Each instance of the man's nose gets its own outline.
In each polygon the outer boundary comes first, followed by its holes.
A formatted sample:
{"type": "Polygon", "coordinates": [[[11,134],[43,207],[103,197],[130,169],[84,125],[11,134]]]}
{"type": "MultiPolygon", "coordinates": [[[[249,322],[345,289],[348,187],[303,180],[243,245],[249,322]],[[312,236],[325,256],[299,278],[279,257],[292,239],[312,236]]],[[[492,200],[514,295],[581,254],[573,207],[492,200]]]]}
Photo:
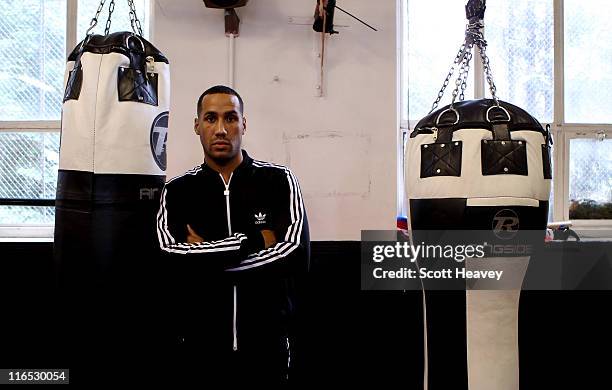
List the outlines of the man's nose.
{"type": "Polygon", "coordinates": [[[223,121],[218,121],[218,123],[215,129],[215,135],[219,136],[221,135],[225,136],[227,133],[223,121]]]}

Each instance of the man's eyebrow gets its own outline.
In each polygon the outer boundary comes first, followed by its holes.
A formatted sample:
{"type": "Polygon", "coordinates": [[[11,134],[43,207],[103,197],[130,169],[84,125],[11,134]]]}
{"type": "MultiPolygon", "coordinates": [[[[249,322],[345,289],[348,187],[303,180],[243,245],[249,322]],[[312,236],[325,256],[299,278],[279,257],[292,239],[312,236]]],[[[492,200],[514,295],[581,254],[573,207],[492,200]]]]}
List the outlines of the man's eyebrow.
{"type": "MultiPolygon", "coordinates": [[[[238,111],[235,109],[231,109],[233,110],[224,111],[226,112],[221,113],[221,115],[236,114],[238,114],[238,111]]],[[[209,115],[216,115],[220,114],[216,111],[207,111],[203,114],[204,116],[209,115]]]]}

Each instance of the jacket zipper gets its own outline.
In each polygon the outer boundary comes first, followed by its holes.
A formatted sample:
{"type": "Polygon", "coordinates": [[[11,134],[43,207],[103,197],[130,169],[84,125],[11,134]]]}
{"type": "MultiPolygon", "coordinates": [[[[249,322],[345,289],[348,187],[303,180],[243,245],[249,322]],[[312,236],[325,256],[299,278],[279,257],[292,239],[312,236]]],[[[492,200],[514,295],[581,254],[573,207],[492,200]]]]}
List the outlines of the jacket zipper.
{"type": "Polygon", "coordinates": [[[233,287],[233,350],[236,351],[238,350],[237,325],[237,320],[236,322],[237,314],[237,287],[235,284],[233,287]]]}
{"type": "MultiPolygon", "coordinates": [[[[237,286],[233,284],[233,315],[232,320],[233,330],[233,350],[237,351],[238,347],[237,328],[237,286]]],[[[225,188],[224,192],[226,204],[226,212],[228,231],[228,236],[232,235],[230,204],[229,198],[230,194],[229,188],[233,174],[232,172],[227,183],[225,181],[222,174],[220,173],[225,188]]]]}
{"type": "Polygon", "coordinates": [[[225,188],[224,193],[225,197],[226,209],[227,222],[228,232],[228,236],[231,236],[233,234],[231,224],[230,203],[229,199],[230,193],[229,187],[232,179],[233,173],[231,173],[228,181],[227,184],[221,173],[218,174],[220,175],[225,188]]]}

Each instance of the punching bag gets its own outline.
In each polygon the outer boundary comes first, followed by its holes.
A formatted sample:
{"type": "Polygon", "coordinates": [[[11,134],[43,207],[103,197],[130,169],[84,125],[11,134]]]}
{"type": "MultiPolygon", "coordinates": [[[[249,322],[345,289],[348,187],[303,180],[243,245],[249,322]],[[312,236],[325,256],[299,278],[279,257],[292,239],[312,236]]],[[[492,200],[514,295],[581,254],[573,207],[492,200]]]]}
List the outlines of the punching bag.
{"type": "MultiPolygon", "coordinates": [[[[458,230],[490,231],[492,237],[518,230],[541,232],[541,238],[537,233],[532,244],[543,243],[547,220],[551,178],[550,153],[551,138],[549,131],[523,109],[498,99],[485,50],[486,46],[482,33],[485,1],[469,1],[466,11],[469,22],[464,43],[455,60],[455,65],[461,66],[451,104],[437,110],[438,104],[454,68],[450,72],[430,113],[418,122],[407,141],[405,160],[406,196],[409,203],[410,227],[414,237],[425,231],[458,230]],[[474,44],[479,50],[492,98],[462,101],[474,44]]],[[[511,257],[491,256],[481,259],[466,259],[465,270],[503,270],[506,278],[503,286],[494,284],[467,287],[462,280],[464,290],[442,291],[425,290],[428,388],[432,390],[443,389],[450,380],[454,389],[488,390],[518,390],[518,304],[523,277],[530,257],[515,254],[511,257]]]]}
{"type": "Polygon", "coordinates": [[[165,181],[166,159],[166,144],[170,95],[169,63],[166,57],[138,33],[128,31],[102,35],[89,35],[69,54],[65,76],[65,92],[62,113],[59,169],[56,200],[54,255],[59,275],[60,290],[70,305],[67,334],[78,351],[101,357],[98,349],[114,345],[131,345],[151,327],[142,323],[150,312],[152,288],[148,285],[157,253],[155,222],[161,191],[165,181]]]}

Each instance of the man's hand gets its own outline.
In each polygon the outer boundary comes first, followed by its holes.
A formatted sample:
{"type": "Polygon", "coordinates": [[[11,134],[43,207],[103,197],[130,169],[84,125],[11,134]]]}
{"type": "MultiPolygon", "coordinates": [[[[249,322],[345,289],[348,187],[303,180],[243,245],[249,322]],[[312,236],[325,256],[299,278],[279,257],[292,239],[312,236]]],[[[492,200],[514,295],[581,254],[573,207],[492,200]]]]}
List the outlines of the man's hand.
{"type": "Polygon", "coordinates": [[[188,232],[187,241],[189,243],[197,243],[202,242],[205,240],[200,236],[193,230],[189,224],[187,224],[187,228],[188,232]]]}
{"type": "Polygon", "coordinates": [[[264,239],[265,245],[264,244],[265,249],[269,248],[277,243],[276,239],[275,234],[272,230],[261,230],[261,233],[264,239]]]}
{"type": "MultiPolygon", "coordinates": [[[[264,248],[266,249],[276,244],[277,243],[275,233],[271,230],[262,230],[261,233],[264,239],[264,248]]],[[[197,234],[189,224],[187,224],[187,228],[188,232],[187,241],[189,243],[197,243],[202,242],[205,240],[197,234]]]]}

